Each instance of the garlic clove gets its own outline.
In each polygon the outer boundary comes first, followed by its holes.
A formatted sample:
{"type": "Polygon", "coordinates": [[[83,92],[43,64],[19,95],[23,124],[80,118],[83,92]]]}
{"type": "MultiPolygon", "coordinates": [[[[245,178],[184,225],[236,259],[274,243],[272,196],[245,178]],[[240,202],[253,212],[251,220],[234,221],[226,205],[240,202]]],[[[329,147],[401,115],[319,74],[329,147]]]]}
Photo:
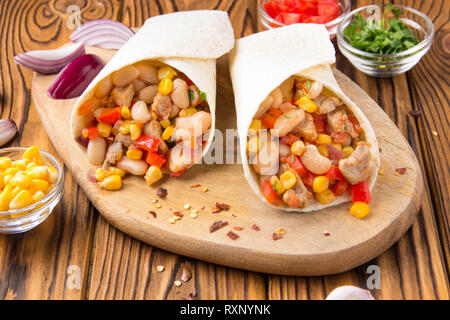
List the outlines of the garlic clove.
{"type": "Polygon", "coordinates": [[[16,124],[13,120],[9,119],[0,119],[0,147],[7,143],[8,142],[14,137],[17,132],[17,128],[16,124]]]}
{"type": "Polygon", "coordinates": [[[343,286],[336,288],[327,296],[326,300],[375,300],[375,299],[372,295],[369,290],[362,289],[354,286],[343,286]]]}

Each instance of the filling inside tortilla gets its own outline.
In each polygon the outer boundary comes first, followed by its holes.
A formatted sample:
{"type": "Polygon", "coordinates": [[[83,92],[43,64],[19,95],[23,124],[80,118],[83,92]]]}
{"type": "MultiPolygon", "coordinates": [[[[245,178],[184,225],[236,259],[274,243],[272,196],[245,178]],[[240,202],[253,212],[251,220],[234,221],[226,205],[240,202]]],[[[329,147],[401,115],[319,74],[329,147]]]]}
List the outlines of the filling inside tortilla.
{"type": "Polygon", "coordinates": [[[330,204],[339,197],[351,194],[354,202],[370,203],[370,194],[368,182],[370,171],[370,144],[366,141],[364,132],[355,116],[333,93],[325,88],[321,82],[292,76],[270,93],[260,106],[249,129],[247,148],[248,158],[254,171],[259,175],[262,194],[270,204],[281,207],[304,208],[316,201],[322,204],[330,204]]]}
{"type": "MultiPolygon", "coordinates": [[[[81,117],[84,128],[76,140],[87,147],[87,157],[92,164],[103,166],[95,173],[99,182],[112,180],[109,176],[117,172],[122,176],[126,173],[144,176],[149,185],[161,179],[164,173],[178,176],[201,158],[203,145],[203,135],[211,126],[212,120],[205,94],[184,74],[163,63],[148,60],[124,67],[105,78],[94,88],[92,97],[77,109],[77,114],[81,117]]],[[[111,189],[104,183],[106,189],[111,189]]]]}

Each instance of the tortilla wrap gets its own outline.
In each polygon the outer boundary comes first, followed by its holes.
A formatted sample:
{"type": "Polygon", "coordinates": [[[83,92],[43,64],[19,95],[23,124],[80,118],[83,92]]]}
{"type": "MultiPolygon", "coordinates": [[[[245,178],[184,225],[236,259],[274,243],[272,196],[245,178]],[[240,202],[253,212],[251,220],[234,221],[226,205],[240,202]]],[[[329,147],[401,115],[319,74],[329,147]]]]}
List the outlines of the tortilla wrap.
{"type": "MultiPolygon", "coordinates": [[[[235,99],[238,133],[240,140],[240,152],[245,176],[251,188],[263,201],[267,203],[260,190],[259,175],[250,167],[246,151],[248,130],[254,116],[263,100],[277,87],[285,80],[294,75],[322,82],[325,88],[331,91],[334,95],[342,100],[347,107],[356,117],[364,131],[366,140],[371,144],[370,152],[371,158],[369,185],[372,190],[376,180],[380,163],[378,145],[374,131],[367,118],[354,102],[343,93],[333,75],[330,65],[335,62],[335,55],[334,48],[329,39],[329,35],[324,26],[313,24],[297,24],[262,32],[237,40],[235,47],[230,54],[230,69],[235,99]]],[[[332,203],[325,205],[320,203],[314,199],[306,208],[290,208],[272,207],[288,211],[307,212],[322,209],[352,200],[350,195],[344,195],[336,198],[332,203]]]]}
{"type": "Polygon", "coordinates": [[[77,114],[77,110],[84,102],[93,96],[96,85],[106,77],[126,66],[131,65],[143,60],[150,60],[164,63],[185,74],[201,91],[205,92],[212,119],[210,134],[202,152],[202,157],[207,152],[213,139],[215,126],[216,90],[216,59],[223,55],[234,47],[234,36],[232,27],[226,12],[214,10],[199,10],[173,13],[149,18],[139,30],[112,58],[90,84],[77,101],[73,110],[71,120],[72,134],[75,139],[81,135],[81,131],[85,128],[84,117],[77,114]]]}

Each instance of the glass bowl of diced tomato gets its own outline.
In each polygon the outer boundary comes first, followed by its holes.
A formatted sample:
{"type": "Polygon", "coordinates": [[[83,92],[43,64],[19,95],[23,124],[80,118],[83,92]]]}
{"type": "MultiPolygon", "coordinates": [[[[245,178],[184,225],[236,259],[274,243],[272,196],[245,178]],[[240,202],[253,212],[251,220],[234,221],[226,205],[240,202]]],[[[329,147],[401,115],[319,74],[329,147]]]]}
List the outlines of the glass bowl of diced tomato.
{"type": "Polygon", "coordinates": [[[350,12],[351,4],[351,0],[261,0],[259,8],[260,12],[260,18],[262,25],[269,29],[280,27],[297,23],[307,23],[324,24],[332,39],[336,34],[338,25],[346,14],[350,12]]]}

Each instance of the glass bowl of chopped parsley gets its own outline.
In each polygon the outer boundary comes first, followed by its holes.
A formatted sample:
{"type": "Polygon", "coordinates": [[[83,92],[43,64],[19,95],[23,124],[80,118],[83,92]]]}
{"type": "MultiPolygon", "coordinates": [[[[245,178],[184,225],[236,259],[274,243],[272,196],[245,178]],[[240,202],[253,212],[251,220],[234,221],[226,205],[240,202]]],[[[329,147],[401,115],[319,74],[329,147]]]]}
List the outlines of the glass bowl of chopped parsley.
{"type": "Polygon", "coordinates": [[[358,69],[368,75],[378,77],[390,77],[406,72],[414,66],[431,47],[434,31],[433,23],[427,16],[419,11],[405,6],[388,4],[383,6],[371,5],[359,8],[346,15],[338,26],[337,37],[337,44],[343,55],[358,69]]]}

